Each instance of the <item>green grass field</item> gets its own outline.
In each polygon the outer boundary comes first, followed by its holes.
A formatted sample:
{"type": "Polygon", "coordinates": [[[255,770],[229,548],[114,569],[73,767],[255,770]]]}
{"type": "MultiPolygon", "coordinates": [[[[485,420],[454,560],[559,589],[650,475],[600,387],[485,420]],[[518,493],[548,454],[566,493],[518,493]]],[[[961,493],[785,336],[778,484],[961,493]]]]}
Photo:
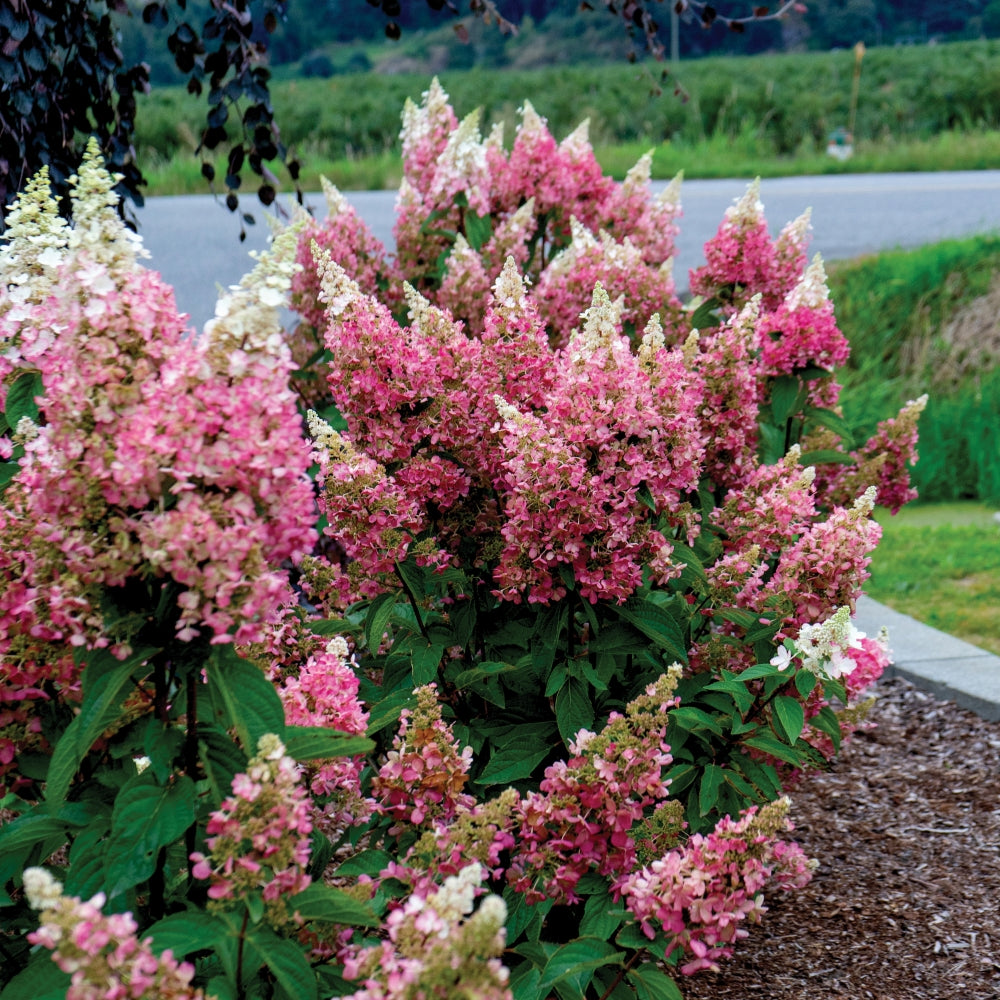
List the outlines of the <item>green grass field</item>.
{"type": "MultiPolygon", "coordinates": [[[[655,149],[654,176],[668,179],[682,169],[689,178],[770,176],[846,171],[907,171],[986,168],[1000,165],[1000,39],[924,47],[876,48],[866,54],[856,112],[855,157],[845,165],[824,154],[830,132],[848,124],[854,57],[850,51],[719,57],[685,61],[664,81],[661,64],[592,63],[517,70],[475,69],[440,74],[459,118],[480,108],[484,131],[501,122],[510,143],[518,121],[518,108],[529,98],[560,140],[586,118],[603,167],[618,178],[647,150],[655,149]],[[674,94],[675,82],[688,94],[686,101],[674,94]]],[[[274,80],[270,91],[282,140],[303,167],[304,187],[315,190],[321,173],[346,189],[392,187],[398,183],[400,114],[406,98],[417,100],[430,84],[431,74],[373,73],[274,80]]],[[[176,88],[157,88],[141,99],[135,127],[138,158],[150,180],[150,195],[206,190],[195,152],[207,109],[205,101],[176,88]]],[[[230,109],[229,130],[236,128],[238,109],[230,109]]],[[[222,152],[215,164],[219,177],[225,174],[222,152]]]]}
{"type": "Polygon", "coordinates": [[[1000,523],[994,520],[992,508],[976,502],[951,503],[909,505],[894,517],[887,514],[878,517],[883,526],[883,538],[875,552],[866,591],[875,599],[932,626],[1000,655],[1000,523]]]}

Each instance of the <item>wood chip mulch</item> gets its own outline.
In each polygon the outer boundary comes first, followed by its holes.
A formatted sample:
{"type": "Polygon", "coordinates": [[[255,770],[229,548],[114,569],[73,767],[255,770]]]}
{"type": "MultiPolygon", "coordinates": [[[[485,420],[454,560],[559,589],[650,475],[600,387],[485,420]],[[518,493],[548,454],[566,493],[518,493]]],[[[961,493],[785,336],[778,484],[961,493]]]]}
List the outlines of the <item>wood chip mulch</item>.
{"type": "Polygon", "coordinates": [[[716,973],[703,973],[680,982],[686,1000],[980,1000],[1000,1000],[1000,725],[940,701],[900,679],[880,681],[875,690],[878,699],[868,718],[873,727],[855,733],[831,772],[810,775],[791,794],[796,839],[821,866],[806,889],[769,896],[767,914],[716,973]]]}

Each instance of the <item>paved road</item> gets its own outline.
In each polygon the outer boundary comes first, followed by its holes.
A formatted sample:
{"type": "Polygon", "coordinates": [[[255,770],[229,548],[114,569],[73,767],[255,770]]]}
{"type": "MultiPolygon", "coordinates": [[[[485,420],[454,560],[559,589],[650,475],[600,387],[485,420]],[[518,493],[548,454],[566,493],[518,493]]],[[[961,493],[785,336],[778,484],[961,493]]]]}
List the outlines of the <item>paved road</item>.
{"type": "MultiPolygon", "coordinates": [[[[985,232],[1000,232],[1000,170],[922,174],[847,175],[775,179],[762,182],[762,199],[773,234],[807,207],[812,207],[813,249],[830,261],[895,247],[909,248],[943,239],[985,232]]],[[[179,306],[200,326],[213,313],[217,284],[234,284],[252,265],[246,251],[265,246],[268,233],[259,204],[252,207],[259,224],[249,228],[247,242],[238,243],[238,220],[207,195],[149,199],[139,214],[141,232],[153,259],[149,262],[175,287],[179,306]]],[[[726,207],[746,190],[746,182],[739,180],[686,181],[682,190],[683,219],[675,271],[679,287],[685,287],[688,269],[701,263],[700,248],[715,231],[726,207]]],[[[394,192],[351,192],[347,196],[380,239],[391,242],[394,192]]],[[[320,215],[325,208],[322,197],[312,194],[306,199],[320,215]]]]}

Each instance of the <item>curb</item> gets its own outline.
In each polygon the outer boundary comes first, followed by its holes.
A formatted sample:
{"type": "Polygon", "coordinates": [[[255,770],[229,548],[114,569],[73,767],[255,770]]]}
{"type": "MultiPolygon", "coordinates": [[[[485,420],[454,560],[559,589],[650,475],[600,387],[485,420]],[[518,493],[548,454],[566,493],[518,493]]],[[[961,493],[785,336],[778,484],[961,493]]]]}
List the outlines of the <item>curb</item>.
{"type": "Polygon", "coordinates": [[[915,620],[866,596],[859,598],[854,619],[856,627],[870,636],[876,635],[882,626],[888,627],[891,653],[894,662],[884,676],[902,677],[941,699],[952,701],[990,721],[1000,721],[1000,657],[915,620]]]}

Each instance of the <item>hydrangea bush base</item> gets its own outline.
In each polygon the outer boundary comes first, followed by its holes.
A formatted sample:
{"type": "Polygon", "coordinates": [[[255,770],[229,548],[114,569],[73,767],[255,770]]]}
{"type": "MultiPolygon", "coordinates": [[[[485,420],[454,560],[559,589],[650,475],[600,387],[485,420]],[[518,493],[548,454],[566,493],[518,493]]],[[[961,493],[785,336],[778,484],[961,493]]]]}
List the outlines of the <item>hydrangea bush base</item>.
{"type": "Polygon", "coordinates": [[[509,152],[497,133],[482,141],[473,118],[459,124],[438,86],[405,112],[396,256],[390,257],[332,188],[327,223],[296,222],[195,337],[113,211],[112,182],[92,153],[78,172],[73,229],[61,222],[41,175],[16,204],[0,259],[3,410],[0,587],[0,769],[6,789],[0,831],[7,983],[2,996],[134,997],[575,998],[680,997],[674,976],[717,966],[764,911],[764,892],[803,886],[814,866],[790,840],[788,786],[832,758],[888,659],[884,640],[858,635],[848,620],[878,534],[872,504],[906,502],[919,401],[856,448],[837,410],[833,368],[847,357],[818,262],[806,263],[804,219],[771,242],[754,189],[728,213],[691,282],[701,298],[687,308],[675,297],[670,260],[679,211],[679,185],[651,199],[645,161],[619,186],[599,173],[583,128],[558,144],[529,106],[509,152]],[[283,332],[276,310],[289,290],[302,322],[283,332]]]}

